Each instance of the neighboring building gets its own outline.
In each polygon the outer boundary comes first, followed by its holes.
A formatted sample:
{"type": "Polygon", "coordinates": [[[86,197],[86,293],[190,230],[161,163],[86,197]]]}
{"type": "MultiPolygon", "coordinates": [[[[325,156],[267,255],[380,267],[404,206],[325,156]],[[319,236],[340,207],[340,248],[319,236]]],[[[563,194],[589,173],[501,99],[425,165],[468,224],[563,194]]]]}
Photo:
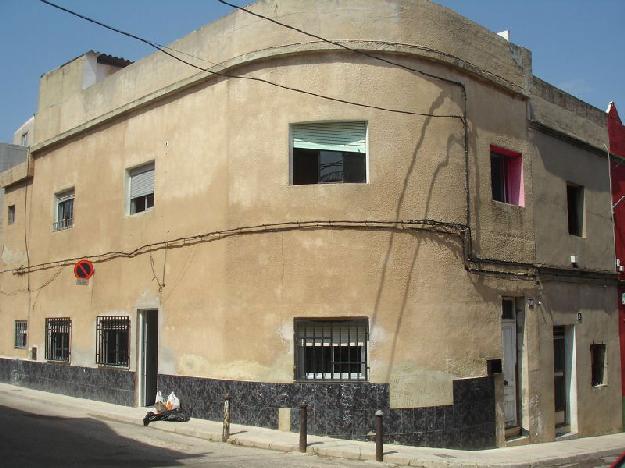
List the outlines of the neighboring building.
{"type": "Polygon", "coordinates": [[[615,237],[615,251],[619,282],[617,303],[619,311],[619,328],[621,359],[621,369],[623,404],[623,417],[625,422],[625,298],[625,128],[622,124],[615,105],[612,101],[608,108],[608,119],[609,149],[611,157],[610,165],[613,213],[615,237]]]}
{"type": "Polygon", "coordinates": [[[321,1],[273,0],[252,4],[252,10],[418,71],[383,63],[237,11],[173,43],[173,48],[217,64],[203,73],[158,52],[134,64],[110,58],[105,78],[91,52],[43,76],[27,168],[20,173],[2,175],[7,205],[26,206],[3,236],[0,315],[0,379],[27,386],[128,405],[148,405],[157,389],[178,394],[193,416],[220,420],[223,396],[232,395],[233,422],[296,430],[299,403],[310,404],[309,433],[363,439],[372,428],[375,410],[384,410],[388,440],[413,445],[477,448],[553,440],[559,432],[589,436],[621,430],[620,368],[616,297],[617,291],[605,113],[532,76],[531,53],[449,10],[427,1],[321,1]],[[74,265],[79,258],[92,260],[96,273],[87,281],[74,278],[74,265]],[[240,77],[253,77],[353,103],[341,102],[240,77]]]}

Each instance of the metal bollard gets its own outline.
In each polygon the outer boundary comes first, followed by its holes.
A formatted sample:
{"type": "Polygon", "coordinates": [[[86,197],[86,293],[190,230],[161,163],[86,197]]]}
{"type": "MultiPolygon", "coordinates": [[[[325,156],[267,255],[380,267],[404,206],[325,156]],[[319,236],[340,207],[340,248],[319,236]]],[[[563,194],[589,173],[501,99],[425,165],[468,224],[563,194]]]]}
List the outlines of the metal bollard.
{"type": "Polygon", "coordinates": [[[230,404],[231,398],[229,394],[227,394],[224,399],[223,422],[222,438],[222,442],[227,442],[229,438],[230,434],[230,404]]]}
{"type": "Polygon", "coordinates": [[[384,435],[383,430],[383,411],[379,410],[375,412],[376,420],[376,461],[381,462],[383,461],[383,439],[384,435]]]}
{"type": "Polygon", "coordinates": [[[306,454],[307,448],[307,406],[304,402],[300,406],[300,430],[299,447],[299,451],[306,454]]]}

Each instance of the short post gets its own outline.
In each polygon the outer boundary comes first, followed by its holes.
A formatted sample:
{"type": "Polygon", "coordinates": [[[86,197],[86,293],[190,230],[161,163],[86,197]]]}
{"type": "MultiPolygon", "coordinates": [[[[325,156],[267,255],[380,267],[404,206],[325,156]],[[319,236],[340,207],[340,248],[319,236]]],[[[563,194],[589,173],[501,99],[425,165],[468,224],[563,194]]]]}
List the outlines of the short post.
{"type": "Polygon", "coordinates": [[[231,398],[229,394],[226,394],[224,400],[223,421],[222,442],[227,442],[229,438],[230,434],[230,404],[231,398]]]}
{"type": "Polygon", "coordinates": [[[383,430],[383,411],[379,410],[375,412],[376,422],[376,461],[381,462],[383,461],[383,439],[384,435],[383,430]]]}
{"type": "Polygon", "coordinates": [[[307,446],[307,405],[303,402],[300,406],[300,423],[299,451],[306,454],[307,446]]]}

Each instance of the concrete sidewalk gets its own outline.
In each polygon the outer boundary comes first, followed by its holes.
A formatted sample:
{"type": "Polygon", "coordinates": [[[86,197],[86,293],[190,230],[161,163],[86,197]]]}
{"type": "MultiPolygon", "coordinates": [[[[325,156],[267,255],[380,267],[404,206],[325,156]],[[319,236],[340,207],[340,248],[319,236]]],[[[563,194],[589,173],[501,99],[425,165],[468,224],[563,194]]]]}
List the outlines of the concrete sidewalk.
{"type": "MultiPolygon", "coordinates": [[[[479,451],[468,451],[421,447],[414,447],[391,444],[385,446],[384,462],[388,464],[425,467],[516,467],[577,466],[596,466],[598,460],[618,455],[625,450],[625,432],[598,437],[593,437],[539,444],[479,451]]],[[[71,397],[0,383],[0,406],[3,393],[17,395],[21,398],[43,402],[55,406],[79,409],[100,420],[111,420],[140,426],[146,413],[146,408],[132,408],[95,401],[71,397]]],[[[232,424],[230,444],[287,452],[298,451],[298,434],[262,428],[232,424]]],[[[308,453],[326,457],[332,457],[356,460],[375,460],[375,443],[309,436],[308,453]]],[[[160,430],[213,441],[221,442],[222,423],[198,419],[193,419],[186,423],[152,422],[145,430],[160,430]]]]}

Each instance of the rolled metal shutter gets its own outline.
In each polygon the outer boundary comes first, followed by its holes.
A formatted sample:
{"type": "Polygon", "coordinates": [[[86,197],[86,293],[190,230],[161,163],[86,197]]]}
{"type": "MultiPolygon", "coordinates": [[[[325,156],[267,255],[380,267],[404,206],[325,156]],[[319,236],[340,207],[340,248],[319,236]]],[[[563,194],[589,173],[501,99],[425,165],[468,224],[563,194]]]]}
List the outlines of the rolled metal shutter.
{"type": "Polygon", "coordinates": [[[141,167],[130,172],[130,199],[133,199],[137,197],[144,196],[154,193],[154,164],[141,167]]]}
{"type": "Polygon", "coordinates": [[[320,122],[318,123],[298,124],[292,125],[293,148],[353,152],[366,154],[366,122],[320,122]]]}

